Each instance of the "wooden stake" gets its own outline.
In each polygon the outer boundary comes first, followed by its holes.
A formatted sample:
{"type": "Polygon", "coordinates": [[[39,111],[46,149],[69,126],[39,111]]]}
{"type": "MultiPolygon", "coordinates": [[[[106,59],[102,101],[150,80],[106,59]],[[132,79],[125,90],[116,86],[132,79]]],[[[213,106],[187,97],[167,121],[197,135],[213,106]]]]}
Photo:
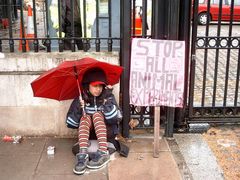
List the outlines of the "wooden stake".
{"type": "Polygon", "coordinates": [[[154,110],[154,145],[153,156],[154,158],[158,158],[159,156],[159,140],[160,124],[160,107],[155,107],[154,110]]]}

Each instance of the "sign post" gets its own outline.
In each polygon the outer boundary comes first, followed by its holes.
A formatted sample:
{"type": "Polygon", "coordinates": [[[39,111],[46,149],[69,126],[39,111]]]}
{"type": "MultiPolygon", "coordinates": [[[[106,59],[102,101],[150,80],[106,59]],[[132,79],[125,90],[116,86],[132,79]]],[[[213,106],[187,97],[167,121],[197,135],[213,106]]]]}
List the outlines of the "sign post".
{"type": "Polygon", "coordinates": [[[159,140],[160,118],[160,106],[179,107],[183,106],[184,78],[185,41],[160,40],[152,39],[134,38],[132,42],[131,62],[130,77],[130,104],[137,106],[155,106],[154,121],[154,157],[158,157],[159,153],[159,140]]]}
{"type": "Polygon", "coordinates": [[[159,156],[159,139],[160,135],[159,137],[160,129],[160,107],[155,107],[154,110],[154,145],[153,156],[154,158],[158,158],[159,156]]]}

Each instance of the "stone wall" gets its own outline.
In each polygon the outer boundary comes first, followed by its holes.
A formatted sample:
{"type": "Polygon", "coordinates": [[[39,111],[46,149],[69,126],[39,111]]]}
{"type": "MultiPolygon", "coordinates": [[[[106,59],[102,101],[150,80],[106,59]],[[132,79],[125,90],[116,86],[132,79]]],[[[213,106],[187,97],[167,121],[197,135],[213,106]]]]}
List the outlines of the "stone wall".
{"type": "MultiPolygon", "coordinates": [[[[62,101],[60,102],[55,100],[33,97],[33,95],[30,83],[35,79],[43,72],[48,70],[53,67],[55,67],[60,63],[66,60],[70,60],[79,59],[85,57],[92,57],[101,61],[108,62],[114,64],[119,64],[119,56],[117,52],[109,53],[103,53],[89,52],[85,53],[81,52],[66,52],[62,53],[35,53],[17,54],[7,53],[4,58],[0,58],[0,116],[0,135],[8,134],[9,135],[38,136],[71,136],[76,134],[76,130],[68,129],[65,124],[66,113],[72,100],[62,101]]],[[[114,94],[118,100],[119,88],[119,84],[114,86],[114,94]]]]}

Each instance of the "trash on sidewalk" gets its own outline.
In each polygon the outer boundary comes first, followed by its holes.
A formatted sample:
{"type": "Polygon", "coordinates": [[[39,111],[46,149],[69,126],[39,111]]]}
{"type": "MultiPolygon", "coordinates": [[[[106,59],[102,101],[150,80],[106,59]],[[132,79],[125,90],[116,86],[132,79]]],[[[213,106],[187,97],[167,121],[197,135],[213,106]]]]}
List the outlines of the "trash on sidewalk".
{"type": "Polygon", "coordinates": [[[13,136],[13,143],[21,143],[22,139],[22,136],[18,136],[20,135],[16,136],[13,136]]]}
{"type": "Polygon", "coordinates": [[[213,130],[209,132],[209,135],[213,136],[217,134],[214,130],[213,130]]]}
{"type": "Polygon", "coordinates": [[[22,136],[16,135],[18,136],[10,136],[6,135],[1,139],[5,142],[10,142],[17,143],[21,143],[22,139],[22,136]]]}
{"type": "Polygon", "coordinates": [[[1,60],[3,58],[5,58],[5,54],[0,52],[0,56],[1,60]]]}
{"type": "Polygon", "coordinates": [[[54,155],[55,153],[55,147],[53,146],[48,146],[47,150],[47,154],[50,155],[54,155]]]}
{"type": "Polygon", "coordinates": [[[218,141],[217,139],[217,144],[218,144],[225,147],[236,146],[236,142],[228,139],[219,139],[218,141]]]}
{"type": "Polygon", "coordinates": [[[2,139],[4,142],[13,142],[13,138],[10,136],[5,135],[2,139]]]}
{"type": "Polygon", "coordinates": [[[139,125],[139,120],[137,119],[131,119],[129,123],[130,128],[132,129],[139,125]]]}
{"type": "Polygon", "coordinates": [[[143,160],[144,158],[144,157],[141,153],[137,158],[137,160],[143,160]]]}

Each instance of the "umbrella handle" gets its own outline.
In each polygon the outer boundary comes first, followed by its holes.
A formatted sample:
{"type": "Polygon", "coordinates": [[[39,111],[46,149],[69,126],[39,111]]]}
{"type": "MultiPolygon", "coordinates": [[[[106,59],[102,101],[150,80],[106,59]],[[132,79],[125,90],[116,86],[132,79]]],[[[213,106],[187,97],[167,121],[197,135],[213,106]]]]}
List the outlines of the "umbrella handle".
{"type": "MultiPolygon", "coordinates": [[[[79,80],[77,78],[76,81],[77,79],[77,83],[79,94],[79,98],[80,104],[83,100],[80,88],[79,84],[79,80]]],[[[83,112],[84,117],[86,114],[84,107],[84,103],[82,106],[83,112]]]]}
{"type": "MultiPolygon", "coordinates": [[[[77,70],[76,66],[74,66],[75,78],[76,76],[77,83],[79,94],[79,99],[80,103],[83,101],[81,92],[79,83],[77,70]]],[[[83,112],[84,117],[86,114],[84,107],[84,103],[82,106],[83,112]]]]}
{"type": "MultiPolygon", "coordinates": [[[[86,114],[84,107],[84,104],[81,105],[83,112],[83,116],[87,115],[86,114]]],[[[79,97],[80,104],[81,104],[82,98],[81,94],[79,97]]]]}

